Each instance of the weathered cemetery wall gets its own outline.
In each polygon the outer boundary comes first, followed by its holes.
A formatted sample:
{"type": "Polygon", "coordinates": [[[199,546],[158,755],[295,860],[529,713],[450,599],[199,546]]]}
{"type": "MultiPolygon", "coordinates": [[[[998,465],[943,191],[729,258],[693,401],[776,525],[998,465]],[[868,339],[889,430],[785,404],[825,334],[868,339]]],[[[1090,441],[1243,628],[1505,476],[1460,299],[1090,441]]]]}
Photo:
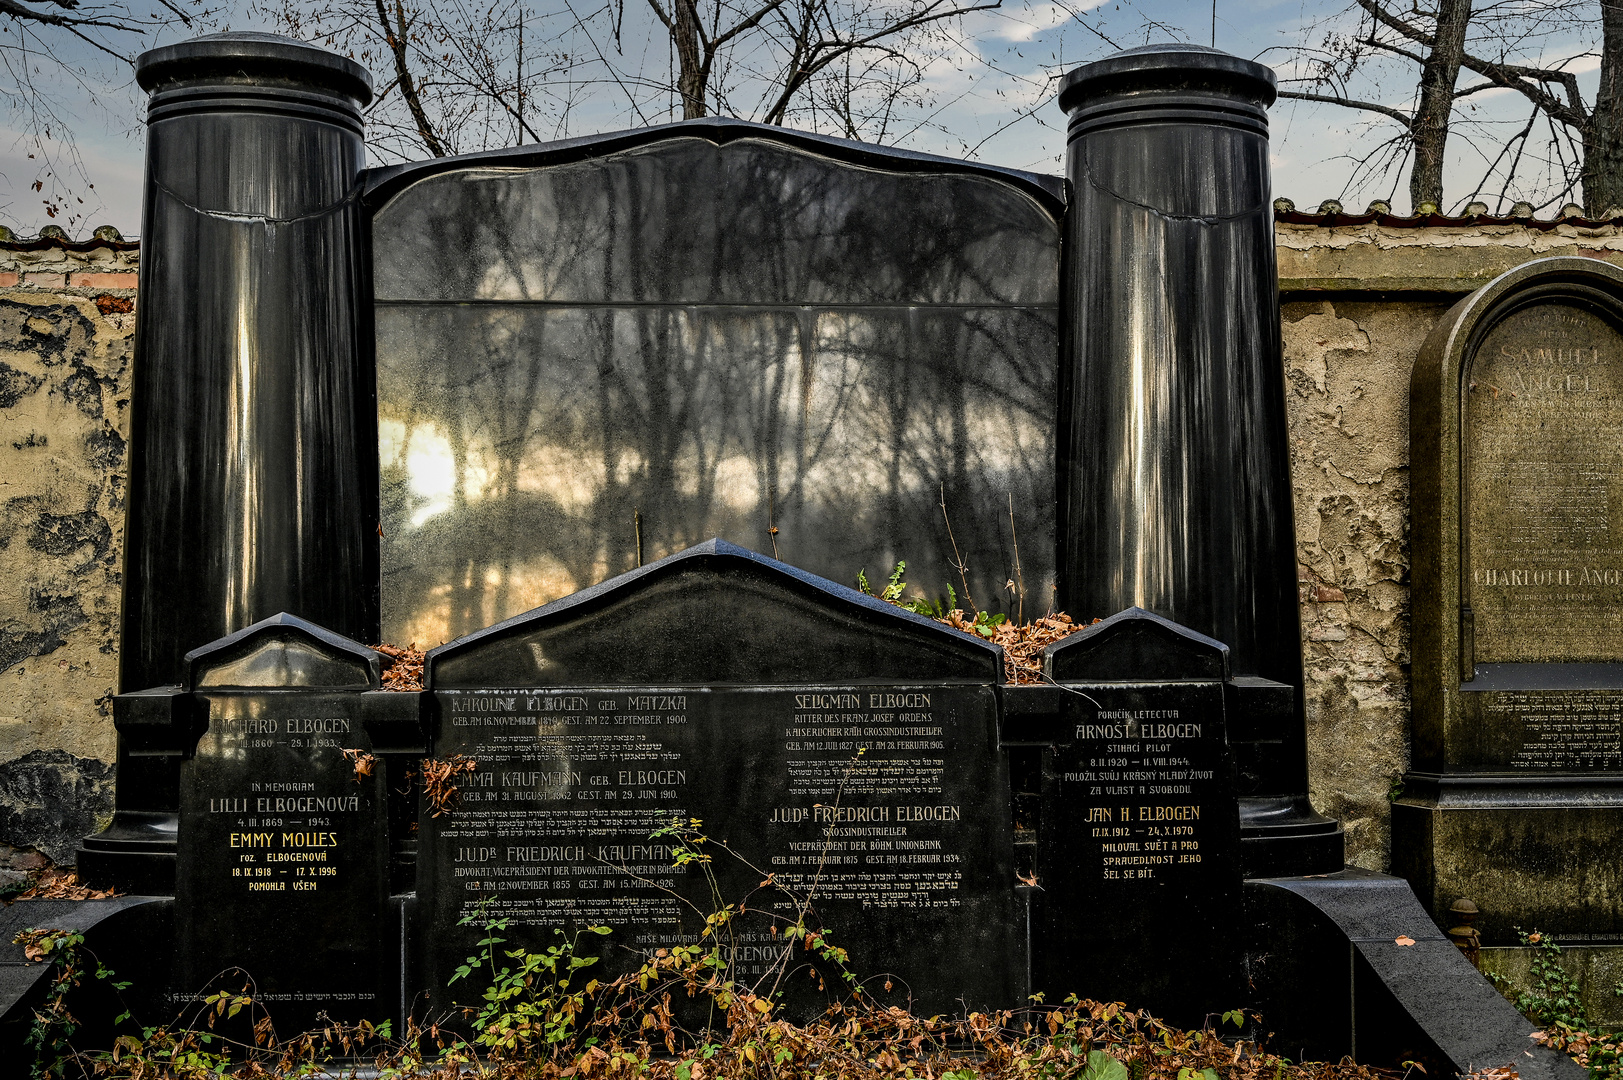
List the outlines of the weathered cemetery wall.
{"type": "MultiPolygon", "coordinates": [[[[1277,226],[1302,591],[1313,800],[1346,825],[1349,862],[1377,870],[1388,867],[1388,798],[1406,763],[1408,643],[1407,416],[1410,367],[1422,340],[1453,300],[1519,263],[1547,255],[1586,255],[1623,263],[1623,229],[1577,221],[1481,222],[1300,213],[1282,207],[1277,226]]],[[[0,711],[0,845],[0,871],[37,851],[62,860],[110,807],[114,743],[109,702],[114,685],[128,373],[137,249],[106,230],[90,240],[0,238],[0,678],[10,690],[0,711]]]]}
{"type": "Polygon", "coordinates": [[[5,692],[0,709],[0,875],[38,863],[40,853],[56,861],[71,861],[76,841],[111,810],[114,739],[110,706],[115,683],[127,415],[137,248],[105,228],[92,239],[74,244],[61,234],[22,241],[0,236],[0,673],[5,692]]]}
{"type": "Polygon", "coordinates": [[[1318,809],[1344,823],[1349,863],[1383,871],[1389,866],[1389,800],[1406,765],[1409,704],[1408,406],[1411,367],[1426,335],[1455,300],[1522,262],[1555,255],[1584,255],[1623,263],[1623,232],[1613,225],[1571,221],[1424,224],[1413,219],[1296,212],[1282,201],[1276,204],[1276,236],[1283,304],[1283,337],[1288,381],[1305,653],[1312,798],[1318,809]]]}

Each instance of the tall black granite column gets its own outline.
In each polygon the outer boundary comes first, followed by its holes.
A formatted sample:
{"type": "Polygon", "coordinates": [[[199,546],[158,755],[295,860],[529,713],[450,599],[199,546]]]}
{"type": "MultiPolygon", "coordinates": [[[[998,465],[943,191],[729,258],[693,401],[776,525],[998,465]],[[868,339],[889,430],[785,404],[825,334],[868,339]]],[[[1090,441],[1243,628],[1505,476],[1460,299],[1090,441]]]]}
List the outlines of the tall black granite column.
{"type": "Polygon", "coordinates": [[[1060,479],[1061,591],[1067,611],[1087,618],[1138,606],[1228,644],[1238,684],[1230,734],[1236,749],[1246,873],[1251,876],[1325,872],[1342,866],[1341,829],[1308,804],[1301,644],[1268,154],[1267,106],[1276,98],[1273,73],[1262,65],[1198,46],[1160,45],[1125,51],[1068,73],[1058,100],[1069,116],[1067,172],[1073,190],[1066,228],[1060,479]]]}
{"type": "Polygon", "coordinates": [[[370,290],[359,196],[364,157],[360,109],[371,99],[370,77],[356,62],[293,40],[251,32],[205,36],[142,54],[137,79],[150,94],[139,310],[135,355],[120,682],[125,692],[178,682],[185,652],[285,610],[358,640],[377,640],[378,584],[375,390],[370,358],[370,290]]]}
{"type": "Polygon", "coordinates": [[[78,864],[87,882],[128,891],[165,892],[174,886],[178,764],[196,735],[176,693],[186,652],[285,610],[363,642],[378,640],[378,497],[369,261],[359,199],[364,158],[361,110],[373,95],[367,70],[349,59],[296,41],[252,32],[205,36],[142,54],[136,78],[150,94],[139,305],[133,376],[120,667],[118,794],[112,825],[84,841],[78,864]]]}

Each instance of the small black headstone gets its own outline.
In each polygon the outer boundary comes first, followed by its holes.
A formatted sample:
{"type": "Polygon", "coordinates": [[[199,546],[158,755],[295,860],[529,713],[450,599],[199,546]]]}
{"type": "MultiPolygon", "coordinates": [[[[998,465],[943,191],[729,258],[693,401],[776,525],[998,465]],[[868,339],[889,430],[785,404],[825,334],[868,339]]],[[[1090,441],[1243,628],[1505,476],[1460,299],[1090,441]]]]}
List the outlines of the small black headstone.
{"type": "Polygon", "coordinates": [[[1035,888],[1032,901],[1033,983],[1054,1004],[1072,992],[1088,998],[1124,1001],[1180,1023],[1200,1025],[1207,1015],[1241,1006],[1241,985],[1239,820],[1225,720],[1229,675],[1226,646],[1139,609],[1130,609],[1048,647],[1043,664],[1054,685],[1006,688],[1005,742],[1045,745],[1035,888]]]}
{"type": "MultiPolygon", "coordinates": [[[[726,957],[745,986],[767,978],[804,901],[809,925],[849,952],[851,971],[875,977],[869,987],[877,996],[932,1013],[1018,1003],[1024,992],[1022,916],[1014,888],[1009,783],[995,743],[1000,649],[722,541],[712,541],[432,652],[427,682],[439,711],[436,757],[464,754],[478,763],[460,786],[460,806],[443,816],[422,811],[419,892],[425,911],[426,979],[436,1010],[478,998],[478,981],[443,988],[481,935],[458,922],[485,901],[490,916],[511,919],[506,938],[535,950],[591,924],[611,927],[598,977],[634,968],[655,949],[698,941],[707,913],[740,902],[751,911],[730,926],[726,957]],[[679,870],[672,838],[650,836],[671,823],[698,819],[712,862],[679,870]]],[[[841,989],[796,946],[787,991],[802,1013],[841,989]]]]}
{"type": "Polygon", "coordinates": [[[383,771],[362,777],[344,751],[371,751],[363,723],[364,701],[379,684],[379,654],[285,613],[266,620],[187,655],[188,687],[207,712],[207,728],[182,771],[177,887],[178,993],[184,1000],[206,990],[240,990],[242,969],[283,1036],[316,1024],[323,1015],[336,1020],[380,1019],[388,1015],[381,948],[387,895],[383,771]]]}

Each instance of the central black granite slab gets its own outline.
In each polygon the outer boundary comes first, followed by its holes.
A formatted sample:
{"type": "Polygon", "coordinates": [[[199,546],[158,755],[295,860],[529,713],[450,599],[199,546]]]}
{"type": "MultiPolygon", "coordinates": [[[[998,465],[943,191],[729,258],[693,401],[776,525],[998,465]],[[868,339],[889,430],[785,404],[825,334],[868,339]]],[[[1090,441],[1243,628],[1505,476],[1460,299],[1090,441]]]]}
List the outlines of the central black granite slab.
{"type": "Polygon", "coordinates": [[[934,598],[960,586],[940,502],[945,498],[977,601],[1015,611],[1003,582],[1016,575],[1010,501],[1031,605],[1046,605],[1053,582],[1061,180],[723,119],[711,119],[455,160],[425,162],[373,174],[370,186],[383,516],[383,632],[387,641],[447,641],[718,535],[847,584],[909,562],[909,580],[934,598]]]}
{"type": "Polygon", "coordinates": [[[419,865],[427,983],[435,1010],[478,998],[478,981],[444,988],[480,935],[458,921],[484,904],[486,916],[510,919],[507,938],[535,949],[592,924],[610,927],[597,977],[633,969],[656,949],[700,941],[707,916],[731,903],[745,908],[721,941],[735,978],[766,993],[780,987],[803,1013],[843,991],[837,971],[784,940],[799,919],[850,954],[849,968],[878,996],[928,1013],[1017,1004],[1024,992],[1022,911],[1015,892],[1009,783],[996,744],[996,695],[1002,655],[994,646],[722,541],[710,542],[430,653],[427,676],[439,717],[434,755],[472,758],[456,808],[438,817],[423,808],[419,865]],[[676,866],[684,842],[711,860],[676,866]]]}

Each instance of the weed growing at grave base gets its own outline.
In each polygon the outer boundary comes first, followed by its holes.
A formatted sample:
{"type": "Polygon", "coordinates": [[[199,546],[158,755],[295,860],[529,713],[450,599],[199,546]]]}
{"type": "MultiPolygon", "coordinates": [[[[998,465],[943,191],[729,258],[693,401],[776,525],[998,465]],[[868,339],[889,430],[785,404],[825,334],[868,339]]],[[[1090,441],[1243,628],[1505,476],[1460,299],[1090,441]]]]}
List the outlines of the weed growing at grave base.
{"type": "Polygon", "coordinates": [[[650,985],[662,1005],[637,1013],[601,1014],[586,1027],[597,1041],[532,1046],[525,1052],[480,1052],[435,1028],[411,1029],[403,1039],[389,1040],[386,1027],[332,1025],[280,1042],[269,1035],[264,1018],[255,1024],[256,1044],[234,1043],[213,1034],[206,1023],[256,1006],[247,994],[212,994],[192,1026],[145,1031],[144,1037],[122,1036],[111,1052],[75,1053],[56,1076],[78,1080],[186,1080],[339,1076],[364,1069],[386,1080],[462,1080],[473,1076],[491,1080],[1398,1080],[1400,1073],[1342,1062],[1294,1064],[1246,1041],[1224,1042],[1215,1030],[1183,1031],[1117,1004],[1070,999],[1063,1006],[971,1015],[957,1019],[916,1017],[904,1010],[844,1003],[805,1025],[778,1018],[770,1002],[749,993],[730,994],[724,1022],[696,1038],[676,1029],[669,1019],[673,993],[694,983],[702,994],[712,978],[673,953],[663,971],[678,982],[650,985]]]}
{"type": "MultiPolygon", "coordinates": [[[[768,911],[753,900],[723,904],[714,860],[742,858],[704,835],[699,820],[676,819],[650,836],[672,845],[675,863],[702,874],[714,906],[704,917],[696,939],[646,955],[637,969],[605,983],[576,980],[597,961],[578,952],[583,936],[607,933],[597,926],[539,951],[506,947],[507,922],[485,905],[466,919],[485,933],[453,981],[486,973],[492,984],[473,1009],[471,1040],[434,1023],[392,1036],[387,1025],[327,1023],[320,1029],[281,1039],[250,985],[207,993],[167,1025],[119,1035],[109,1050],[77,1051],[66,996],[82,975],[58,975],[56,1004],[40,1014],[41,1080],[188,1080],[338,1075],[364,1067],[386,1080],[487,1078],[491,1080],[1378,1080],[1400,1075],[1349,1063],[1294,1065],[1244,1038],[1224,1041],[1217,1030],[1183,1031],[1123,1005],[1070,998],[1056,1007],[1037,1000],[1024,1009],[926,1017],[878,1001],[816,918],[810,900],[762,872],[760,892],[793,902],[768,911]],[[736,955],[735,924],[745,915],[772,917],[777,956],[762,976],[745,982],[730,959],[736,955]],[[786,1016],[784,986],[803,976],[838,994],[822,1014],[800,1023],[786,1016]]],[[[70,973],[91,970],[78,935],[36,930],[40,958],[59,957],[70,973]]],[[[1240,1031],[1257,1019],[1235,1010],[1213,1021],[1240,1031]]]]}
{"type": "MultiPolygon", "coordinates": [[[[45,1014],[41,1078],[133,1080],[334,1076],[365,1068],[385,1080],[761,1080],[1396,1080],[1401,1074],[1343,1062],[1294,1064],[1247,1040],[1224,1041],[1217,1030],[1183,1031],[1123,1005],[1068,998],[1062,1005],[924,1018],[854,991],[806,1024],[786,1020],[774,998],[737,985],[713,943],[661,950],[637,971],[607,984],[573,985],[572,975],[590,965],[574,955],[575,940],[538,954],[507,949],[510,965],[495,960],[501,941],[489,932],[475,963],[506,969],[477,1015],[483,1037],[469,1043],[436,1026],[416,1027],[393,1039],[387,1026],[327,1024],[321,1029],[280,1040],[251,987],[210,993],[171,1025],[120,1036],[109,1051],[73,1052],[65,1007],[45,1014]],[[715,1006],[710,1023],[696,1031],[683,1030],[676,1019],[678,998],[701,999],[715,1006]],[[214,1029],[246,1012],[252,1041],[232,1040],[214,1029]]],[[[789,955],[830,949],[815,932],[787,935],[789,955]]],[[[65,956],[80,949],[74,935],[46,939],[65,956]]],[[[1253,1019],[1235,1010],[1219,1022],[1240,1027],[1253,1019]]]]}
{"type": "MultiPolygon", "coordinates": [[[[1532,1034],[1533,1039],[1569,1056],[1588,1070],[1593,1080],[1623,1080],[1623,1033],[1604,1028],[1591,1020],[1578,983],[1560,963],[1561,947],[1548,935],[1536,930],[1529,932],[1516,928],[1521,944],[1536,949],[1531,966],[1532,988],[1517,991],[1501,976],[1492,976],[1493,980],[1521,1011],[1543,1029],[1532,1034]]],[[[1623,997],[1623,983],[1613,992],[1623,997]]]]}
{"type": "Polygon", "coordinates": [[[880,592],[874,593],[864,571],[859,571],[857,582],[860,591],[909,611],[935,620],[955,629],[981,637],[1003,647],[1005,656],[1005,678],[1009,683],[1024,684],[1044,682],[1039,653],[1047,646],[1084,627],[1062,612],[1049,614],[1028,622],[1008,620],[1004,614],[972,609],[967,612],[959,608],[956,591],[948,584],[946,598],[932,600],[919,592],[911,599],[903,598],[907,587],[904,579],[906,560],[898,562],[880,592]]]}
{"type": "Polygon", "coordinates": [[[1518,993],[1512,1000],[1522,1012],[1538,1023],[1563,1026],[1573,1029],[1586,1029],[1592,1026],[1577,983],[1560,964],[1561,948],[1550,936],[1536,931],[1526,932],[1517,927],[1521,945],[1534,947],[1536,951],[1531,966],[1532,988],[1518,993]]]}
{"type": "MultiPolygon", "coordinates": [[[[483,1002],[473,1019],[475,1044],[497,1054],[529,1056],[542,1048],[553,1054],[574,1051],[596,1044],[596,1037],[582,1037],[580,1022],[588,1012],[588,999],[599,988],[596,979],[577,987],[574,982],[576,973],[599,962],[597,957],[577,955],[581,932],[538,953],[519,948],[499,951],[511,964],[498,957],[498,947],[508,942],[497,934],[506,932],[510,920],[490,915],[491,897],[484,898],[475,910],[463,916],[458,925],[478,927],[485,935],[477,944],[481,952],[468,957],[449,980],[453,984],[483,969],[492,980],[483,993],[483,1002]]],[[[585,932],[601,935],[612,933],[609,927],[591,926],[585,932]]],[[[563,939],[564,932],[556,928],[553,933],[563,939]]]]}
{"type": "MultiPolygon", "coordinates": [[[[484,904],[465,920],[485,933],[452,982],[481,973],[492,978],[480,1004],[470,1009],[471,1040],[433,1023],[392,1037],[388,1026],[326,1024],[320,1029],[281,1039],[251,985],[208,993],[168,1025],[119,1035],[109,1051],[74,1051],[75,1025],[64,1001],[80,976],[58,975],[55,1005],[41,1012],[38,1038],[41,1080],[188,1080],[339,1075],[364,1067],[386,1080],[487,1078],[494,1080],[1394,1080],[1401,1074],[1350,1064],[1292,1064],[1244,1038],[1224,1041],[1216,1027],[1186,1032],[1122,1005],[1069,998],[1062,1004],[955,1016],[924,1016],[878,1002],[816,919],[810,900],[762,873],[760,891],[793,902],[768,913],[751,899],[723,904],[714,859],[741,857],[703,834],[698,820],[678,818],[651,835],[672,845],[676,864],[702,873],[714,906],[704,917],[696,939],[648,955],[636,970],[606,983],[576,980],[597,960],[577,954],[583,935],[608,932],[597,926],[539,951],[506,947],[508,923],[484,904]],[[735,923],[745,915],[770,915],[779,949],[765,974],[746,983],[729,959],[736,955],[735,923]],[[839,993],[822,1014],[798,1024],[786,1015],[785,981],[804,976],[839,993]]],[[[69,972],[89,971],[78,935],[36,930],[40,958],[59,956],[69,972]]],[[[1235,1010],[1213,1021],[1240,1031],[1257,1019],[1235,1010]]]]}
{"type": "MultiPolygon", "coordinates": [[[[75,931],[29,928],[17,935],[12,943],[22,945],[27,959],[36,962],[50,960],[52,967],[51,980],[42,1006],[35,1010],[24,1044],[34,1055],[31,1073],[32,1080],[48,1080],[60,1076],[72,1055],[72,1039],[80,1024],[67,1007],[69,992],[79,986],[89,972],[98,980],[109,980],[113,973],[97,962],[89,959],[83,949],[83,935],[75,931]]],[[[113,984],[121,989],[128,984],[113,984]]]]}

